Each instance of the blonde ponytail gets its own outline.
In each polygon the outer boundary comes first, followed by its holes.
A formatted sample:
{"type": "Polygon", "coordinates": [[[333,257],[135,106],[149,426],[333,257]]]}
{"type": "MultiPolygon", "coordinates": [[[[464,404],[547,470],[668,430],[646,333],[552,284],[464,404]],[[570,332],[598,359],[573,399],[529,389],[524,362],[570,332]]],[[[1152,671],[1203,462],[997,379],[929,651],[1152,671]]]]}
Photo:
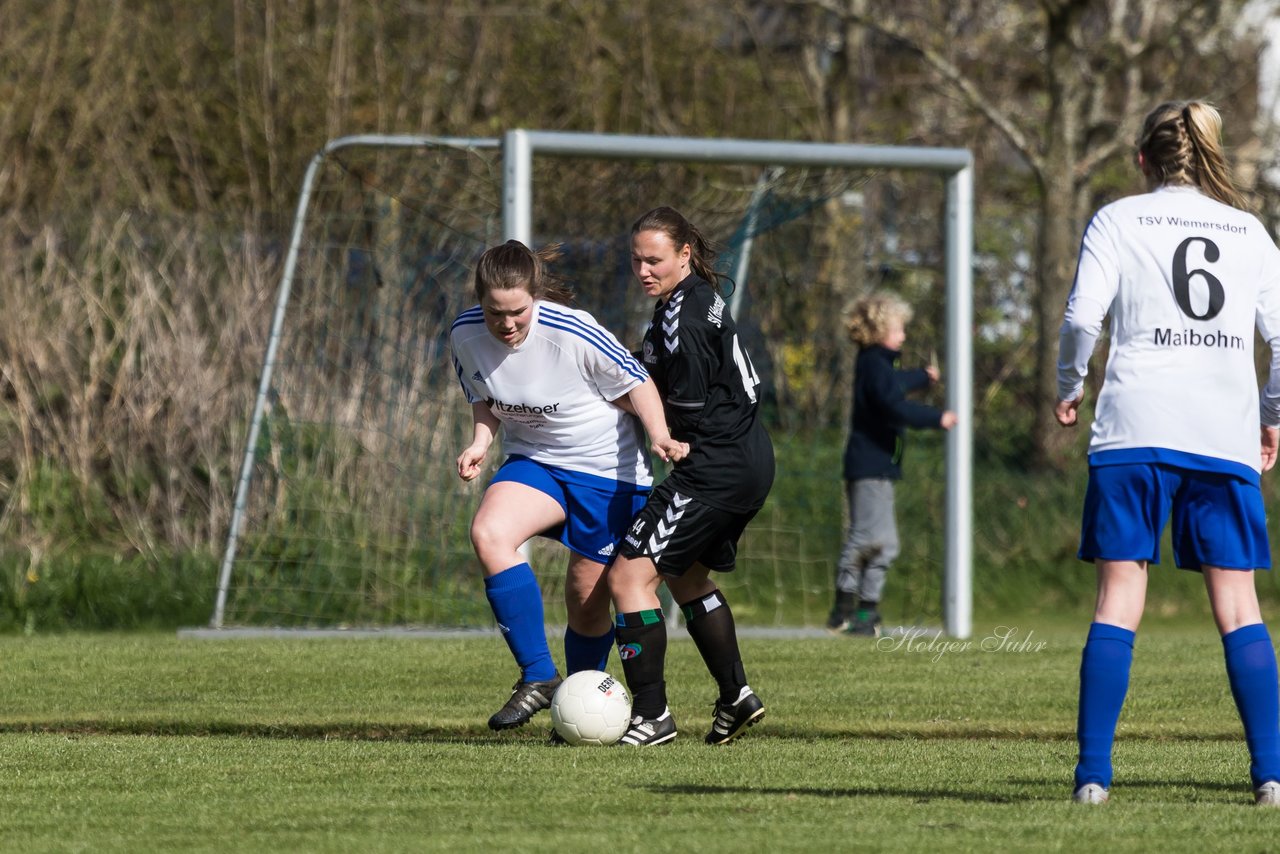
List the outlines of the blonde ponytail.
{"type": "Polygon", "coordinates": [[[1222,119],[1217,109],[1205,101],[1169,101],[1156,106],[1145,118],[1138,144],[1150,181],[1157,186],[1195,186],[1206,195],[1232,207],[1247,210],[1250,203],[1237,187],[1226,159],[1222,139],[1222,119]]]}

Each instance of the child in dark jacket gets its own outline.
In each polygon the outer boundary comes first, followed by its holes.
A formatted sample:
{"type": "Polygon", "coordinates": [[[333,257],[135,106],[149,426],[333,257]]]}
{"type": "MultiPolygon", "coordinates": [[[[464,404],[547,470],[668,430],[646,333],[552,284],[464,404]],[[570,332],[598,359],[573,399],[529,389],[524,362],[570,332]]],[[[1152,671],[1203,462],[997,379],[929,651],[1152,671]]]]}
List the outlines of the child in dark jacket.
{"type": "Polygon", "coordinates": [[[894,506],[894,482],[902,477],[901,462],[906,427],[948,429],[956,424],[956,414],[907,399],[906,394],[939,381],[937,367],[909,370],[899,369],[900,352],[912,311],[904,301],[890,294],[874,293],[855,303],[845,324],[853,341],[859,346],[855,367],[851,428],[844,456],[844,476],[849,506],[849,527],[836,572],[835,603],[826,625],[831,631],[863,636],[879,636],[881,621],[878,609],[888,568],[900,551],[894,506]]]}

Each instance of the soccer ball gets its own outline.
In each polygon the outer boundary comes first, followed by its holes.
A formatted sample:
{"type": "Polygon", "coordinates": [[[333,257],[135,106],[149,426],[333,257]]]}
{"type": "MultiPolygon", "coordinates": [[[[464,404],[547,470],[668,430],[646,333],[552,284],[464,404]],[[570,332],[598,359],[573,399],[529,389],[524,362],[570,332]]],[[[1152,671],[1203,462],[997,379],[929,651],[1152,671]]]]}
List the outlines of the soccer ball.
{"type": "Polygon", "coordinates": [[[578,671],[567,677],[556,690],[551,700],[550,713],[554,728],[568,744],[609,745],[618,741],[627,730],[630,722],[631,704],[629,695],[624,685],[604,671],[578,671]]]}

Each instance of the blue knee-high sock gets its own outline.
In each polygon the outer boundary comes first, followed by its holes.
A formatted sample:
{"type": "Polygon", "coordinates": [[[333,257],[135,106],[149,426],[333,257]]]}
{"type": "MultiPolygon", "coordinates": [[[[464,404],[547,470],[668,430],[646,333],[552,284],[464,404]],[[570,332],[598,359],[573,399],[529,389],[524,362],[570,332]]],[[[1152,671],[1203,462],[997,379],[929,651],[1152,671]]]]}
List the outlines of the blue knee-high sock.
{"type": "Polygon", "coordinates": [[[1222,637],[1227,671],[1232,693],[1243,724],[1251,761],[1251,778],[1255,787],[1272,780],[1280,780],[1280,687],[1278,683],[1276,656],[1269,632],[1263,623],[1240,627],[1222,637]]]}
{"type": "Polygon", "coordinates": [[[571,628],[566,628],[564,643],[566,670],[568,674],[586,670],[606,670],[609,656],[614,644],[614,631],[611,625],[609,630],[603,635],[593,637],[580,634],[571,628]]]}
{"type": "Polygon", "coordinates": [[[1077,729],[1079,756],[1075,772],[1075,788],[1092,782],[1109,788],[1112,780],[1111,754],[1117,722],[1128,688],[1135,633],[1120,627],[1096,622],[1091,625],[1082,656],[1080,672],[1080,696],[1077,729]]]}
{"type": "Polygon", "coordinates": [[[539,682],[553,679],[556,671],[546,640],[541,592],[534,574],[528,563],[520,563],[485,579],[486,595],[500,630],[522,672],[521,681],[539,682]]]}

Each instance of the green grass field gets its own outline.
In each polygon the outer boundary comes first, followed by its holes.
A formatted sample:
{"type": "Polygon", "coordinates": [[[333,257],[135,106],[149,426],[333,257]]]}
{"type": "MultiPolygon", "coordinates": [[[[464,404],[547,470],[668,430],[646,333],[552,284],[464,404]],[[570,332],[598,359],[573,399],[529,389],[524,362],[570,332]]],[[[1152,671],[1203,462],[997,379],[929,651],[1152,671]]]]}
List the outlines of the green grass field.
{"type": "Polygon", "coordinates": [[[0,639],[0,760],[5,768],[0,850],[446,851],[864,851],[1186,851],[1230,845],[1231,850],[1276,850],[1278,814],[1251,806],[1245,747],[1226,682],[1219,643],[1210,623],[1153,624],[1140,633],[1131,692],[1120,726],[1112,804],[1096,809],[1069,803],[1077,667],[1085,626],[1028,618],[1001,639],[993,626],[980,626],[967,646],[921,636],[907,642],[827,638],[743,638],[748,675],[768,706],[767,719],[730,747],[710,748],[700,742],[710,718],[713,688],[690,641],[673,641],[669,656],[669,696],[682,733],[672,745],[646,750],[550,747],[545,713],[523,730],[493,735],[484,725],[509,688],[515,672],[497,637],[192,640],[166,635],[78,635],[0,639]]]}

